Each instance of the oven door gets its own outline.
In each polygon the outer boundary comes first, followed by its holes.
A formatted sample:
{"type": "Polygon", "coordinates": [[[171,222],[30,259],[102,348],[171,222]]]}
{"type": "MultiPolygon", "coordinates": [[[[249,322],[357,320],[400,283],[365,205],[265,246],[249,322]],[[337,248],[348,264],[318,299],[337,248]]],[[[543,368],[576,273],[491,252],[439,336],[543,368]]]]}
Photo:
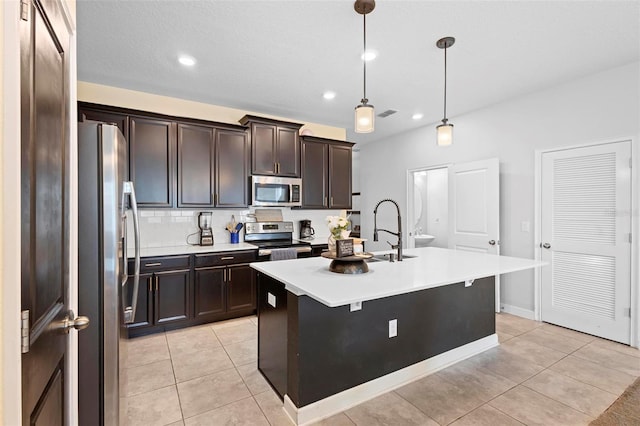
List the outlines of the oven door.
{"type": "Polygon", "coordinates": [[[288,207],[301,206],[301,179],[297,178],[285,178],[262,176],[252,176],[252,205],[257,206],[283,206],[288,207]]]}

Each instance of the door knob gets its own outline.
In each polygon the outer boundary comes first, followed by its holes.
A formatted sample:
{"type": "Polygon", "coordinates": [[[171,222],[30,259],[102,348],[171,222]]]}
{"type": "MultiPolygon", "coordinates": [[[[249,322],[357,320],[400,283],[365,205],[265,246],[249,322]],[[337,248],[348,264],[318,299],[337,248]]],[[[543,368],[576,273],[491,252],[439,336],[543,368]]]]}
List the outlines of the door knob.
{"type": "Polygon", "coordinates": [[[551,247],[551,245],[549,243],[545,243],[541,246],[546,249],[552,248],[551,247]]]}
{"type": "Polygon", "coordinates": [[[494,244],[495,246],[496,242],[495,240],[491,240],[490,239],[489,244],[493,246],[494,244]]]}
{"type": "Polygon", "coordinates": [[[81,316],[75,317],[74,311],[69,310],[67,314],[61,323],[60,327],[64,333],[68,333],[70,329],[82,330],[88,327],[90,322],[89,318],[85,316],[81,316]]]}

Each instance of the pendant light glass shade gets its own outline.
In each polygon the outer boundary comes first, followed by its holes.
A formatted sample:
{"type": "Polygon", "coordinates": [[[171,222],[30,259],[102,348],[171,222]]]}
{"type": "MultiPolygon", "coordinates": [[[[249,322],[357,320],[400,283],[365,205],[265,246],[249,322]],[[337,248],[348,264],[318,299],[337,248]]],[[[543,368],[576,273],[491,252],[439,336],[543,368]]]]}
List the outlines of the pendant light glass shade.
{"type": "Polygon", "coordinates": [[[452,144],[453,138],[453,125],[446,122],[446,120],[443,120],[443,123],[437,126],[437,146],[447,146],[452,144]]]}
{"type": "Polygon", "coordinates": [[[374,131],[374,121],[375,117],[373,105],[370,105],[365,102],[355,107],[355,133],[370,133],[374,131]]]}

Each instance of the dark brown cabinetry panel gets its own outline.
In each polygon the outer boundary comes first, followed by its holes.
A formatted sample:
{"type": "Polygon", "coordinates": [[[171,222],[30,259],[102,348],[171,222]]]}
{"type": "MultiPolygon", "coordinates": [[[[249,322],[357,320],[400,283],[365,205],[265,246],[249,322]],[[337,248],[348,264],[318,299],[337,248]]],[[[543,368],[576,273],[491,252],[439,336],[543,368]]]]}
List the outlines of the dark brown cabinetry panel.
{"type": "Polygon", "coordinates": [[[302,161],[302,178],[303,182],[302,195],[302,205],[306,208],[328,208],[328,180],[326,176],[328,169],[328,145],[323,143],[311,142],[303,140],[301,143],[302,161]]]}
{"type": "Polygon", "coordinates": [[[255,272],[249,265],[237,265],[228,268],[227,295],[227,311],[230,312],[243,309],[256,309],[256,295],[255,272]]]}
{"type": "Polygon", "coordinates": [[[293,177],[300,177],[300,142],[298,131],[302,125],[252,116],[244,116],[239,122],[244,125],[251,125],[251,141],[252,157],[251,168],[252,174],[261,175],[271,175],[293,177]]]}
{"type": "Polygon", "coordinates": [[[129,151],[130,177],[134,184],[139,207],[171,207],[175,205],[174,199],[176,183],[175,168],[176,123],[171,121],[132,116],[130,120],[129,151]]]}
{"type": "MultiPolygon", "coordinates": [[[[128,328],[133,328],[151,325],[153,321],[153,300],[152,296],[151,285],[153,278],[153,274],[141,274],[139,278],[139,287],[136,312],[133,323],[127,325],[128,328]]],[[[131,300],[131,294],[133,291],[134,277],[130,276],[127,282],[127,300],[131,300]]]]}
{"type": "Polygon", "coordinates": [[[214,129],[209,127],[178,123],[178,207],[212,207],[214,203],[214,129]]]}
{"type": "Polygon", "coordinates": [[[221,129],[217,129],[215,139],[215,186],[216,198],[215,203],[217,207],[246,207],[248,203],[248,160],[250,155],[248,134],[243,131],[238,131],[221,129]]]}
{"type": "Polygon", "coordinates": [[[154,322],[158,324],[188,319],[190,316],[190,304],[189,300],[190,286],[190,270],[184,270],[182,271],[170,271],[158,272],[154,274],[155,307],[154,314],[154,322]]]}
{"type": "Polygon", "coordinates": [[[351,209],[352,169],[352,143],[315,137],[303,136],[301,140],[301,156],[303,185],[302,190],[302,207],[320,209],[324,208],[337,209],[351,209]]]}
{"type": "Polygon", "coordinates": [[[351,146],[347,147],[336,145],[329,145],[329,208],[338,209],[350,209],[352,204],[351,200],[352,184],[352,151],[351,146]]]}
{"type": "Polygon", "coordinates": [[[294,129],[279,127],[277,129],[277,174],[281,176],[288,176],[295,177],[300,176],[300,146],[299,142],[298,129],[294,129]]]}
{"type": "Polygon", "coordinates": [[[195,270],[195,318],[206,317],[212,315],[225,313],[225,287],[224,283],[225,267],[213,267],[215,268],[199,269],[195,270]]]}

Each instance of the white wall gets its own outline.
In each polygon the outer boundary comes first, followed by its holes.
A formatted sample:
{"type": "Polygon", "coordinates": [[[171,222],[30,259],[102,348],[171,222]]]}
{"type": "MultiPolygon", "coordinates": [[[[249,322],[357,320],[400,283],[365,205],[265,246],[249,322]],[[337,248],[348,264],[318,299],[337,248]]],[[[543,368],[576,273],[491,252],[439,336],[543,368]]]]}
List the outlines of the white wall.
{"type": "MultiPolygon", "coordinates": [[[[633,138],[634,155],[638,156],[639,117],[640,63],[636,63],[613,69],[460,116],[450,117],[455,127],[454,144],[449,147],[436,147],[434,124],[360,147],[360,177],[363,238],[372,235],[373,223],[372,210],[378,200],[389,197],[395,199],[401,206],[405,220],[404,229],[409,229],[406,219],[407,170],[428,166],[463,162],[496,157],[500,159],[501,215],[501,254],[529,258],[534,258],[534,150],[574,145],[591,142],[633,138]],[[521,232],[522,221],[531,222],[531,232],[521,232]]],[[[534,271],[526,271],[505,275],[501,283],[502,303],[533,312],[534,306],[534,271]]],[[[379,214],[378,225],[395,230],[395,214],[392,208],[385,207],[383,214],[379,214]]],[[[368,250],[388,248],[382,237],[379,243],[368,242],[368,250]]]]}

